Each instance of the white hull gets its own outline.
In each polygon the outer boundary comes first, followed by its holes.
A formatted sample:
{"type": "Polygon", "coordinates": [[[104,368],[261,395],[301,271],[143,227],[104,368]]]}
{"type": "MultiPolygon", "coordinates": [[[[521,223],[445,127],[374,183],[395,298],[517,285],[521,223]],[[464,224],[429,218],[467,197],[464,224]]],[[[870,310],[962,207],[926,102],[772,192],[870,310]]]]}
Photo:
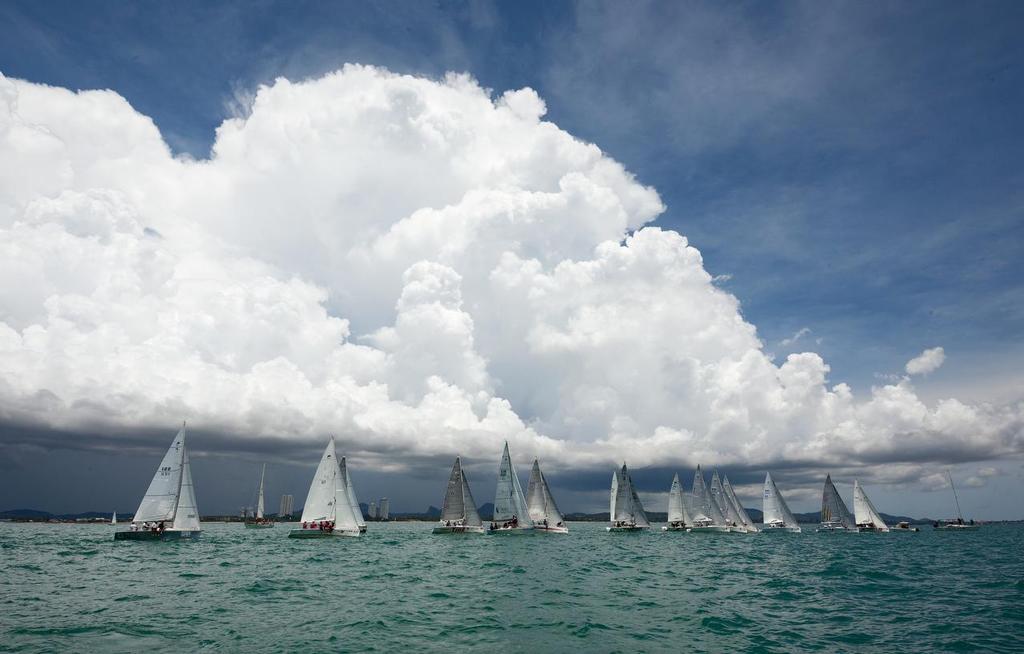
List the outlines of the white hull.
{"type": "Polygon", "coordinates": [[[847,528],[842,526],[823,524],[816,529],[816,533],[857,533],[858,529],[854,527],[847,528]]]}
{"type": "Polygon", "coordinates": [[[330,530],[308,529],[294,529],[288,534],[288,538],[305,539],[330,538],[333,537],[358,537],[362,534],[358,529],[354,528],[349,530],[330,530]]]}
{"type": "Polygon", "coordinates": [[[550,526],[544,527],[546,526],[536,525],[534,530],[538,533],[568,534],[569,532],[567,527],[550,526]]]}
{"type": "Polygon", "coordinates": [[[691,528],[691,532],[696,533],[730,533],[730,528],[726,526],[714,525],[708,526],[695,526],[691,528]]]}
{"type": "Polygon", "coordinates": [[[761,529],[762,533],[801,533],[801,527],[789,527],[778,525],[763,525],[761,529]]]}
{"type": "Polygon", "coordinates": [[[672,532],[688,532],[691,530],[690,527],[680,526],[663,526],[661,531],[672,532]]]}
{"type": "Polygon", "coordinates": [[[939,526],[933,527],[935,530],[942,531],[970,531],[977,530],[980,525],[956,524],[940,524],[939,526]]]}
{"type": "Polygon", "coordinates": [[[522,535],[533,535],[536,531],[534,527],[530,526],[523,526],[521,527],[502,527],[490,528],[486,530],[486,533],[494,535],[507,535],[511,536],[522,535]]]}
{"type": "Polygon", "coordinates": [[[432,531],[433,534],[483,534],[485,529],[481,526],[435,526],[432,531]]]}
{"type": "Polygon", "coordinates": [[[647,529],[647,527],[635,526],[623,526],[619,527],[606,527],[606,531],[611,532],[639,532],[647,529]]]}

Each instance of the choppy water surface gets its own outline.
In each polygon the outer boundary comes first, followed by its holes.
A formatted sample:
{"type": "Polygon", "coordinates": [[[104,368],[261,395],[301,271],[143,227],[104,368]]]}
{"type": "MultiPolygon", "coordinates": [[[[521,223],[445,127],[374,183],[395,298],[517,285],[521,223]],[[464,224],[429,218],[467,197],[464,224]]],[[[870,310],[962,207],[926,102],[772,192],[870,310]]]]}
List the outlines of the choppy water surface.
{"type": "Polygon", "coordinates": [[[1024,526],[992,525],[975,532],[872,535],[762,534],[607,534],[602,523],[572,524],[570,536],[498,537],[432,536],[426,523],[372,524],[364,539],[288,540],[286,526],[250,531],[237,524],[204,524],[203,540],[195,543],[113,542],[113,529],[106,526],[0,524],[0,651],[280,651],[395,650],[628,651],[935,651],[1024,651],[1024,526]]]}

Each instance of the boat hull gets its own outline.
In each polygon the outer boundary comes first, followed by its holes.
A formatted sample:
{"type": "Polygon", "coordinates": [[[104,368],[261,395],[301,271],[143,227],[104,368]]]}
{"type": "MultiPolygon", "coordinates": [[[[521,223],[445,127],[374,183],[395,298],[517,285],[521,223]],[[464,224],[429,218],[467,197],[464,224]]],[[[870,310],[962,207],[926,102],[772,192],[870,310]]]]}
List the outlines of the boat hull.
{"type": "Polygon", "coordinates": [[[483,534],[485,529],[481,526],[479,527],[471,526],[435,526],[432,531],[433,534],[483,534]]]}
{"type": "Polygon", "coordinates": [[[328,530],[324,531],[317,529],[294,529],[289,532],[288,537],[298,539],[314,539],[340,537],[359,537],[361,532],[357,530],[328,530]]]}
{"type": "Polygon", "coordinates": [[[679,526],[663,526],[661,531],[672,532],[680,532],[685,533],[691,531],[691,527],[679,526]]]}
{"type": "Polygon", "coordinates": [[[166,530],[163,532],[141,531],[120,531],[115,533],[115,541],[125,540],[126,541],[166,541],[195,540],[201,537],[201,531],[178,531],[166,530]]]}
{"type": "Polygon", "coordinates": [[[263,523],[246,522],[244,526],[247,529],[260,529],[273,528],[275,523],[271,522],[261,522],[263,523]]]}
{"type": "Polygon", "coordinates": [[[854,527],[846,528],[846,527],[830,525],[823,525],[816,528],[816,533],[840,534],[858,533],[858,528],[854,527]]]}
{"type": "Polygon", "coordinates": [[[799,527],[773,526],[769,525],[764,525],[761,530],[761,533],[801,533],[802,529],[799,527]]]}
{"type": "Polygon", "coordinates": [[[647,527],[635,526],[621,526],[617,527],[606,527],[606,531],[614,533],[638,533],[647,529],[647,527]]]}
{"type": "Polygon", "coordinates": [[[538,525],[534,527],[537,533],[565,534],[569,533],[568,527],[548,526],[546,527],[538,525]]]}
{"type": "Polygon", "coordinates": [[[536,533],[535,528],[531,526],[532,527],[502,527],[487,529],[486,533],[493,535],[518,536],[534,535],[536,533]]]}
{"type": "Polygon", "coordinates": [[[690,531],[693,533],[730,533],[731,529],[728,526],[713,525],[709,526],[697,526],[691,527],[690,531]]]}
{"type": "Polygon", "coordinates": [[[973,531],[979,529],[980,525],[967,525],[951,524],[949,525],[940,525],[932,528],[935,530],[940,531],[958,532],[961,531],[973,531]]]}

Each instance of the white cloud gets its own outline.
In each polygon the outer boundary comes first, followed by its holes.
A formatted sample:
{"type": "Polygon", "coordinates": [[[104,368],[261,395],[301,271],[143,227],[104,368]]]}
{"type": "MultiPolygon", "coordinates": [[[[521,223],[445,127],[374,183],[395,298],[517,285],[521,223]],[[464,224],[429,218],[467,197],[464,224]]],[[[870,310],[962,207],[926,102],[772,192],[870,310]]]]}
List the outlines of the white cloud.
{"type": "Polygon", "coordinates": [[[779,344],[784,347],[787,347],[794,344],[803,337],[811,333],[811,330],[807,327],[802,327],[790,337],[781,340],[779,344]]]}
{"type": "Polygon", "coordinates": [[[334,432],[367,459],[462,454],[491,457],[506,437],[522,457],[537,454],[553,465],[603,466],[627,458],[633,466],[694,463],[759,465],[782,461],[836,465],[1016,455],[1022,451],[1022,406],[967,405],[953,398],[926,406],[907,378],[880,386],[858,400],[847,385],[828,381],[829,365],[816,353],[793,353],[776,366],[732,295],[717,287],[698,251],[679,233],[644,226],[664,209],[659,197],[598,149],[544,121],[545,103],[529,88],[494,98],[465,75],[434,81],[349,65],[341,71],[299,84],[281,79],[255,93],[250,108],[220,126],[210,160],[174,159],[151,121],[110,91],[77,93],[0,77],[0,391],[0,418],[73,431],[167,427],[187,417],[194,425],[250,438],[287,437],[309,441],[334,432]]]}
{"type": "Polygon", "coordinates": [[[908,361],[905,367],[907,374],[912,375],[917,375],[928,374],[938,369],[945,362],[945,355],[943,347],[937,347],[924,350],[920,355],[908,361]]]}

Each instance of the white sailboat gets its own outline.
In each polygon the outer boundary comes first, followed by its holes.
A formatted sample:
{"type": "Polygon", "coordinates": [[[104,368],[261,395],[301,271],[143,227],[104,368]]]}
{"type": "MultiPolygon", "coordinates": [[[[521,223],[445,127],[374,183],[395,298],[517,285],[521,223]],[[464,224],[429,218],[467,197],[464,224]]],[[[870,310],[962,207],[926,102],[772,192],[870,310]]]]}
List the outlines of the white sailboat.
{"type": "Polygon", "coordinates": [[[854,506],[855,522],[859,532],[888,532],[889,528],[879,514],[867,496],[862,486],[861,487],[856,479],[854,482],[854,506]]]}
{"type": "Polygon", "coordinates": [[[633,532],[649,528],[650,524],[645,513],[625,464],[613,474],[610,495],[610,526],[605,529],[611,532],[633,532]]]}
{"type": "Polygon", "coordinates": [[[823,490],[821,517],[821,523],[816,531],[826,533],[851,533],[857,531],[855,520],[844,503],[829,475],[827,475],[823,490]]]}
{"type": "Polygon", "coordinates": [[[115,540],[174,540],[199,538],[201,531],[199,517],[191,474],[188,454],[185,444],[185,428],[184,423],[162,460],[134,516],[129,530],[115,532],[115,540]]]}
{"type": "Polygon", "coordinates": [[[801,529],[798,523],[768,472],[766,476],[763,494],[763,530],[771,532],[778,532],[785,531],[800,533],[801,529]]]}
{"type": "Polygon", "coordinates": [[[727,477],[723,475],[722,485],[726,496],[731,504],[734,513],[739,523],[739,527],[746,533],[758,533],[759,530],[753,522],[749,515],[739,500],[727,477]]]}
{"type": "Polygon", "coordinates": [[[484,530],[475,501],[472,496],[467,480],[462,470],[461,457],[457,457],[453,466],[447,488],[441,515],[438,525],[433,528],[432,533],[437,534],[482,534],[484,530]]]}
{"type": "Polygon", "coordinates": [[[957,518],[939,521],[934,523],[934,529],[944,531],[955,531],[974,530],[978,529],[980,525],[973,520],[964,521],[961,510],[953,479],[949,470],[947,470],[947,475],[949,479],[954,498],[957,511],[957,518]]]}
{"type": "Polygon", "coordinates": [[[551,493],[545,477],[539,467],[539,460],[534,460],[527,491],[527,501],[530,517],[534,523],[536,531],[546,533],[568,534],[568,529],[564,522],[564,517],[558,508],[551,493]]]}
{"type": "Polygon", "coordinates": [[[314,476],[305,502],[301,520],[301,528],[292,530],[289,534],[289,538],[320,538],[337,536],[358,537],[361,533],[355,516],[349,502],[346,482],[341,470],[336,453],[333,436],[326,447],[314,476]]]}
{"type": "Polygon", "coordinates": [[[494,534],[534,534],[535,528],[519,480],[511,460],[507,441],[504,446],[502,457],[499,468],[492,520],[488,532],[494,534]]]}
{"type": "Polygon", "coordinates": [[[688,514],[683,498],[683,491],[677,472],[673,478],[669,493],[669,497],[667,517],[667,525],[663,527],[663,531],[689,531],[692,525],[692,520],[688,514]]]}
{"type": "Polygon", "coordinates": [[[264,487],[266,464],[264,463],[262,467],[261,477],[258,492],[256,511],[254,517],[245,519],[244,523],[246,528],[252,529],[259,528],[272,528],[275,524],[271,521],[264,518],[264,487]]]}
{"type": "Polygon", "coordinates": [[[115,510],[112,514],[112,516],[111,523],[109,524],[116,526],[117,524],[117,515],[115,510]]]}
{"type": "Polygon", "coordinates": [[[342,456],[340,462],[340,467],[342,476],[345,482],[346,493],[351,510],[356,519],[356,523],[361,533],[365,533],[367,529],[362,510],[357,499],[351,474],[348,471],[346,457],[342,456]]]}
{"type": "Polygon", "coordinates": [[[700,465],[698,465],[694,476],[690,499],[690,514],[693,519],[693,525],[691,531],[699,533],[704,532],[724,533],[729,531],[725,518],[714,502],[703,477],[700,465]]]}

